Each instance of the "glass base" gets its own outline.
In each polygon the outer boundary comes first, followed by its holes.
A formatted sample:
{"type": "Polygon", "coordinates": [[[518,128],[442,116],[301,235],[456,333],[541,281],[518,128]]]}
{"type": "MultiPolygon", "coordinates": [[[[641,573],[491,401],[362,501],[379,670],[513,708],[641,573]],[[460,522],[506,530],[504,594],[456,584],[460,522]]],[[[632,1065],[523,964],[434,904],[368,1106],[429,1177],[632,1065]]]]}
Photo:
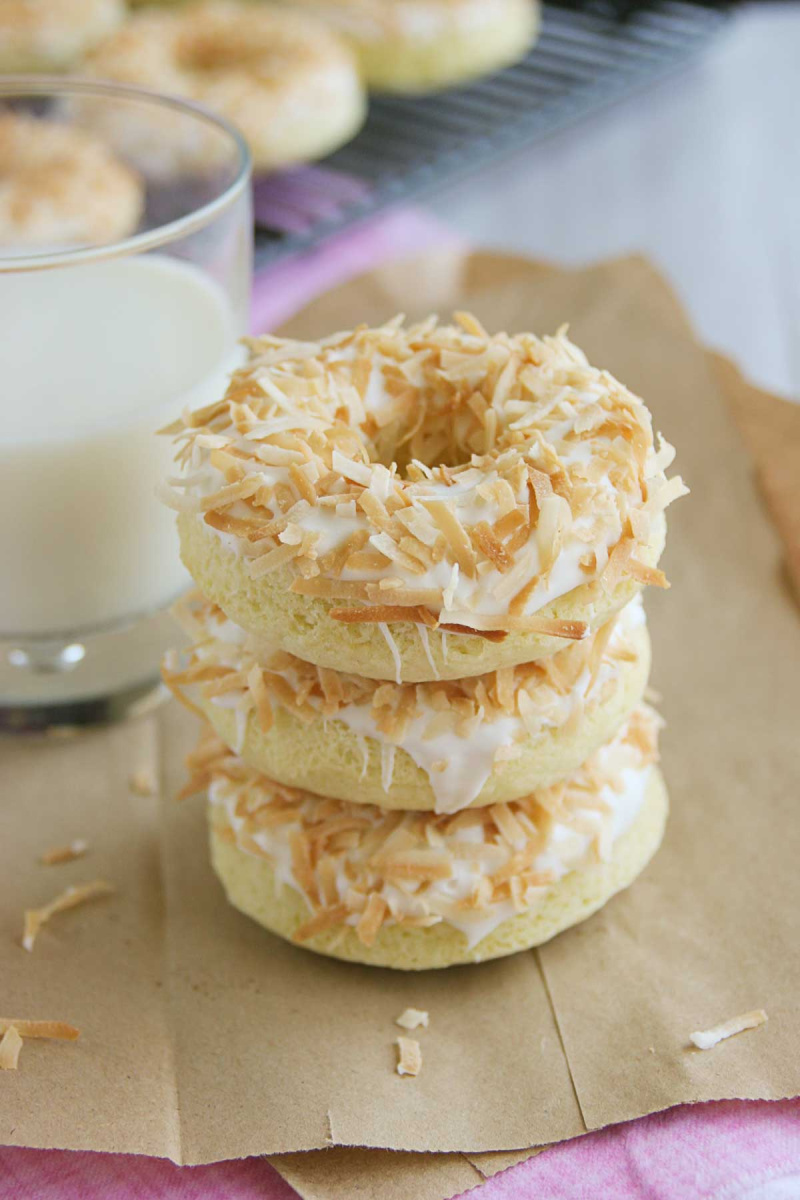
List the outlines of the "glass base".
{"type": "Polygon", "coordinates": [[[73,702],[19,706],[0,704],[0,734],[42,733],[48,730],[66,730],[112,723],[148,713],[171,695],[167,688],[158,680],[152,680],[111,696],[90,698],[73,702]]]}
{"type": "Polygon", "coordinates": [[[182,640],[174,621],[165,610],[122,628],[60,638],[0,639],[0,732],[10,733],[37,732],[56,727],[79,727],[113,722],[151,710],[169,694],[159,680],[159,664],[166,650],[182,640]]]}

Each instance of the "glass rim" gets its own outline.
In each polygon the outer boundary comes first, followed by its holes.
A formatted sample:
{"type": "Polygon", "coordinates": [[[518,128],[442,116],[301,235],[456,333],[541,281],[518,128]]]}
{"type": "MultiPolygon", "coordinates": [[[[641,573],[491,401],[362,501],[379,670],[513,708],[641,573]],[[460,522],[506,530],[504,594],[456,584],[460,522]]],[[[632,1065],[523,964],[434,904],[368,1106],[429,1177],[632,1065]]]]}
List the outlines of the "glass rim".
{"type": "Polygon", "coordinates": [[[79,94],[151,104],[172,110],[215,127],[228,138],[237,151],[238,161],[235,177],[219,195],[178,218],[143,232],[97,246],[88,246],[62,251],[4,256],[0,250],[0,273],[19,273],[75,265],[146,252],[169,243],[205,227],[235,202],[248,184],[251,174],[251,155],[244,137],[231,122],[195,101],[163,94],[151,89],[108,81],[81,79],[76,77],[21,74],[0,77],[0,99],[12,96],[40,97],[79,94]]]}

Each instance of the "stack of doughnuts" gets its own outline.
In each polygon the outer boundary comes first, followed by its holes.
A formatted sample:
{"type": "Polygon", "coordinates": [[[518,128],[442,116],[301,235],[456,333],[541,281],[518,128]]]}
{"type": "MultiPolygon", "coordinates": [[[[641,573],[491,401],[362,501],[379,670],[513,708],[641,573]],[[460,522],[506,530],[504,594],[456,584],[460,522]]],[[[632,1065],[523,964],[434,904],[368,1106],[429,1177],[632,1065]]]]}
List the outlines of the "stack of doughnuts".
{"type": "Polygon", "coordinates": [[[403,970],[486,960],[533,946],[589,915],[638,875],[660,843],[667,811],[667,793],[656,765],[659,719],[644,701],[651,655],[641,595],[643,585],[668,586],[657,562],[665,542],[665,507],[687,491],[679,478],[666,479],[673,449],[654,434],[645,404],[606,372],[593,368],[566,336],[490,335],[469,314],[457,314],[454,325],[389,323],[307,342],[258,337],[222,399],[175,422],[177,472],[164,484],[164,500],[177,510],[183,559],[198,587],[177,610],[191,645],[165,662],[165,681],[205,723],[187,790],[208,790],[212,861],[231,902],[269,929],[320,953],[403,970]]]}

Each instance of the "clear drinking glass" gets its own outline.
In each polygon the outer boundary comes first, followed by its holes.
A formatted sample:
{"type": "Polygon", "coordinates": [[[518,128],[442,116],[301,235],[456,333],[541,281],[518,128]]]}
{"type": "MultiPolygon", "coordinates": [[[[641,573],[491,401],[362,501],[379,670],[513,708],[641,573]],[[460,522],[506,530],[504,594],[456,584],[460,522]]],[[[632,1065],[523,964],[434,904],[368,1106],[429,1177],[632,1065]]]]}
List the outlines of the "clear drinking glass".
{"type": "Polygon", "coordinates": [[[158,661],[175,634],[166,608],[190,583],[179,561],[174,515],[156,497],[158,482],[170,473],[171,441],[154,435],[187,405],[193,408],[219,398],[240,353],[237,341],[246,330],[249,303],[252,235],[248,151],[234,128],[196,106],[131,88],[77,81],[19,77],[0,79],[0,115],[9,111],[91,130],[135,173],[143,189],[142,215],[129,236],[107,245],[39,245],[33,250],[0,244],[0,729],[23,730],[110,720],[147,707],[158,698],[158,661]]]}

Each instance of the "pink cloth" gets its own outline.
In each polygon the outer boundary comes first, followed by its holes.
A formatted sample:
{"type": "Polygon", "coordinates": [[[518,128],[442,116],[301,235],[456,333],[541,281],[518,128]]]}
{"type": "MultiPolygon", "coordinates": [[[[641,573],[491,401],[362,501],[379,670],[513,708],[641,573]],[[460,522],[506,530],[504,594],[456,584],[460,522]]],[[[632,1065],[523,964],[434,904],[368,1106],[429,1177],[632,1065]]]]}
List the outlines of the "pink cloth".
{"type": "Polygon", "coordinates": [[[338,235],[302,256],[278,263],[256,275],[253,289],[251,326],[252,332],[264,332],[275,329],[317,295],[379,264],[397,258],[420,254],[434,246],[438,248],[454,247],[461,243],[452,231],[421,211],[409,208],[389,212],[361,226],[338,235]]]}
{"type": "MultiPolygon", "coordinates": [[[[732,1102],[682,1107],[567,1142],[494,1178],[482,1187],[479,1200],[522,1200],[531,1196],[551,1200],[786,1200],[800,1197],[800,1100],[769,1103],[732,1102]]],[[[5,1200],[216,1200],[291,1200],[297,1195],[263,1159],[255,1158],[184,1169],[162,1160],[137,1156],[0,1148],[0,1199],[5,1200]]],[[[317,294],[383,261],[457,243],[456,237],[437,222],[417,210],[398,210],[342,235],[301,257],[261,273],[254,285],[252,329],[257,332],[275,328],[317,294]]]]}
{"type": "MultiPolygon", "coordinates": [[[[800,1196],[800,1101],[773,1102],[728,1102],[684,1107],[608,1129],[556,1147],[489,1180],[479,1192],[480,1200],[679,1200],[790,1200],[800,1196]]],[[[8,1149],[0,1152],[0,1194],[4,1200],[140,1200],[293,1200],[296,1194],[263,1159],[255,1158],[184,1169],[160,1160],[135,1156],[8,1149]]]]}

